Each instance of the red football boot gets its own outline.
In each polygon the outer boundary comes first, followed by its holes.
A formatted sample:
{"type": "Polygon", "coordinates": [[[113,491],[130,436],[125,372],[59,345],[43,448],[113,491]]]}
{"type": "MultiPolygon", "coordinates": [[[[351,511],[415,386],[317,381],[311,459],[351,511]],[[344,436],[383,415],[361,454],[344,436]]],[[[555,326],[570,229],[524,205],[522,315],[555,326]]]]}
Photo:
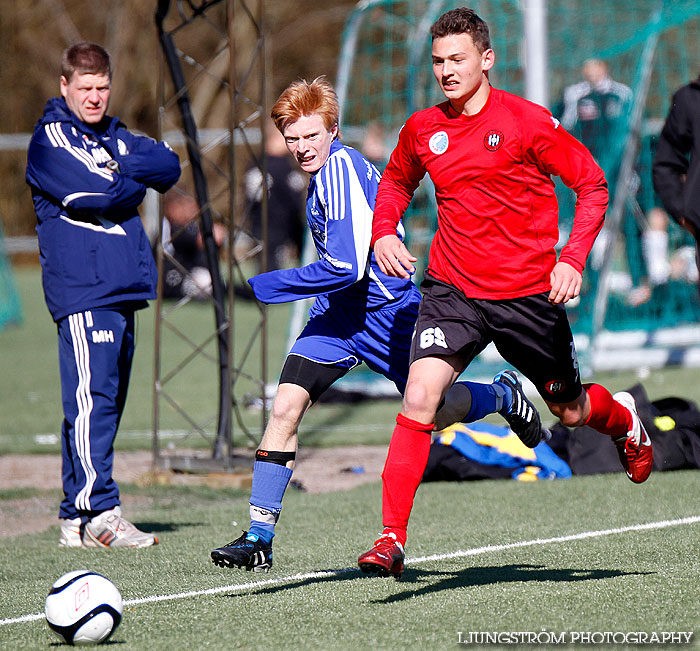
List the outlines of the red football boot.
{"type": "Polygon", "coordinates": [[[358,559],[358,564],[363,573],[370,574],[375,573],[383,577],[393,575],[396,579],[400,578],[404,570],[404,561],[405,555],[402,543],[398,542],[394,533],[382,534],[379,539],[375,541],[374,546],[371,550],[362,554],[358,559]]]}
{"type": "Polygon", "coordinates": [[[629,479],[635,483],[642,483],[647,479],[652,469],[653,457],[652,442],[637,413],[635,400],[632,395],[627,392],[619,392],[613,395],[613,399],[629,410],[632,416],[633,426],[626,436],[614,440],[620,460],[629,479]]]}

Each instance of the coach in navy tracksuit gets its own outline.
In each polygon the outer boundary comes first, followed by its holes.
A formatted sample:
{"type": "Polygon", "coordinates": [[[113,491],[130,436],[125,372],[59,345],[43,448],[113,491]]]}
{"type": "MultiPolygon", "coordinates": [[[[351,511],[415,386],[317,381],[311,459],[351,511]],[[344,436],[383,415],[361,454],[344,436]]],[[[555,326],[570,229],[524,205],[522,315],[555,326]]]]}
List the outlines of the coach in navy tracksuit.
{"type": "Polygon", "coordinates": [[[107,115],[112,72],[108,53],[93,43],[79,43],[65,50],[62,62],[61,97],[49,99],[29,145],[26,179],[31,188],[38,223],[37,227],[46,303],[58,328],[60,370],[64,416],[62,436],[64,499],[60,506],[61,546],[140,547],[156,544],[157,538],[138,529],[121,516],[118,486],[112,477],[114,440],[125,403],[134,347],[134,313],[156,295],[157,270],[137,209],[149,187],[164,193],[180,176],[179,158],[166,144],[130,133],[118,119],[107,115]]]}

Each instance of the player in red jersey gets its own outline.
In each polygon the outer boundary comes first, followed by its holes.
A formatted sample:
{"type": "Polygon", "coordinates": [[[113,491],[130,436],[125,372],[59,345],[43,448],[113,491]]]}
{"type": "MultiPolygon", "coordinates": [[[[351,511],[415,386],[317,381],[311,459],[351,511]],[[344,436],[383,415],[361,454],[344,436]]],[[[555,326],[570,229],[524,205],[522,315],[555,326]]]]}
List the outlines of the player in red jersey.
{"type": "Polygon", "coordinates": [[[599,384],[581,384],[573,339],[563,303],[579,295],[584,264],[604,220],[608,197],[605,176],[587,149],[563,129],[547,109],[491,86],[488,75],[495,62],[487,24],[470,9],[458,8],[447,12],[431,27],[433,72],[447,101],[411,115],[401,131],[398,142],[380,182],[374,214],[372,242],[380,269],[391,276],[408,277],[416,260],[396,235],[396,226],[426,172],[435,186],[439,225],[431,246],[429,264],[421,287],[423,295],[414,337],[408,381],[383,473],[383,532],[373,548],[357,559],[362,571],[401,576],[407,525],[414,497],[428,459],[435,413],[449,387],[491,340],[502,356],[532,381],[552,412],[568,428],[586,424],[612,437],[628,477],[637,484],[647,480],[653,456],[650,440],[639,419],[633,397],[624,391],[613,396],[599,384]],[[552,175],[558,175],[577,195],[575,218],[571,234],[557,261],[558,208],[552,175]]]}

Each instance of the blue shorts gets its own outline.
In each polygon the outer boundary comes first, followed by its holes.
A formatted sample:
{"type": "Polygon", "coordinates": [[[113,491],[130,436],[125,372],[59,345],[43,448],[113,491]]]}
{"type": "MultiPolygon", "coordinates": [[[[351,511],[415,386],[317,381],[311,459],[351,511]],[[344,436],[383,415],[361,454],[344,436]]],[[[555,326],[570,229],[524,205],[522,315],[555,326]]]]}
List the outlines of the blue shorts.
{"type": "Polygon", "coordinates": [[[351,369],[363,362],[372,370],[383,375],[394,383],[399,391],[403,394],[407,380],[412,337],[421,297],[419,290],[413,285],[403,298],[380,309],[371,311],[351,305],[329,302],[328,304],[317,301],[310,311],[310,319],[289,352],[318,363],[351,369]]]}

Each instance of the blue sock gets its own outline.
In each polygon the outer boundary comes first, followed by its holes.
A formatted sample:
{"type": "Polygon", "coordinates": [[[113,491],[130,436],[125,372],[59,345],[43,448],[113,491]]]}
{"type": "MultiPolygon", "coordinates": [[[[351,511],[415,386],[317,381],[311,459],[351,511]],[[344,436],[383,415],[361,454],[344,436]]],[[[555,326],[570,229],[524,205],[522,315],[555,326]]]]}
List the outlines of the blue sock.
{"type": "Polygon", "coordinates": [[[504,394],[502,402],[502,407],[497,411],[501,414],[507,414],[510,410],[512,406],[513,400],[513,393],[510,387],[504,383],[498,382],[494,382],[492,386],[496,386],[496,385],[504,390],[504,394]]]}
{"type": "Polygon", "coordinates": [[[251,522],[248,534],[256,535],[267,543],[271,542],[275,534],[275,527],[281,508],[281,502],[293,472],[290,468],[274,463],[256,460],[254,464],[250,504],[251,522]]]}
{"type": "Polygon", "coordinates": [[[253,540],[262,539],[265,543],[270,544],[275,534],[275,525],[251,520],[251,522],[248,533],[246,537],[251,538],[255,536],[253,540]]]}
{"type": "Polygon", "coordinates": [[[461,383],[469,389],[471,396],[471,404],[470,409],[466,416],[461,421],[467,423],[478,421],[488,414],[510,409],[512,402],[512,393],[508,386],[498,382],[490,384],[476,383],[467,381],[461,383]]]}

